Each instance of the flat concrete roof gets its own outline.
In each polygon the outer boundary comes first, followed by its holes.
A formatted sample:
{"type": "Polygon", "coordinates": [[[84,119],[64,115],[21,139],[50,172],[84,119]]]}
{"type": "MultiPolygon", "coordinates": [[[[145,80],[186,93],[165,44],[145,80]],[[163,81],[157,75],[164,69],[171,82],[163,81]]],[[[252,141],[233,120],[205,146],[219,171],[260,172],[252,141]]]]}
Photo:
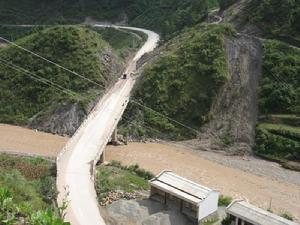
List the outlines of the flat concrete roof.
{"type": "Polygon", "coordinates": [[[299,225],[299,224],[284,218],[252,205],[246,201],[244,200],[234,200],[226,209],[227,213],[240,218],[251,223],[255,225],[299,225]]]}
{"type": "Polygon", "coordinates": [[[150,181],[151,186],[155,187],[177,197],[181,199],[183,199],[195,205],[199,205],[201,201],[207,197],[211,192],[214,192],[214,190],[193,182],[189,180],[177,175],[171,171],[163,171],[158,175],[150,181]]]}

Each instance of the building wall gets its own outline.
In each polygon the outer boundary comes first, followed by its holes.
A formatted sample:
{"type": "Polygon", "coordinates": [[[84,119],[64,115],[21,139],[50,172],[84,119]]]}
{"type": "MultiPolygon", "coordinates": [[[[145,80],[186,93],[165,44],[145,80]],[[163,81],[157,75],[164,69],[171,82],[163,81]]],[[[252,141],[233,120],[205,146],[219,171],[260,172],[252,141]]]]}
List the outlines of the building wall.
{"type": "Polygon", "coordinates": [[[214,213],[218,210],[218,205],[219,193],[215,191],[214,191],[210,193],[208,197],[201,202],[199,207],[198,214],[198,221],[199,221],[210,215],[214,213]]]}

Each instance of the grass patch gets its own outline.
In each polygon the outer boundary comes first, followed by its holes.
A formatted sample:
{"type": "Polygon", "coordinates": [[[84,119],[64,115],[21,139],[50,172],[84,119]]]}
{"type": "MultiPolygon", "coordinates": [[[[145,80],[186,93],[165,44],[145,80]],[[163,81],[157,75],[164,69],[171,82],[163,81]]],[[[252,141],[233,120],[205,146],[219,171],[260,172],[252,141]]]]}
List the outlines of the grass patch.
{"type": "Polygon", "coordinates": [[[220,195],[219,198],[218,202],[218,206],[226,206],[226,207],[233,201],[232,197],[228,196],[220,195]]]}
{"type": "Polygon", "coordinates": [[[108,166],[100,165],[97,169],[96,185],[96,190],[97,194],[100,199],[105,198],[109,192],[114,191],[122,191],[130,193],[137,191],[149,190],[148,177],[150,173],[140,169],[136,166],[123,167],[120,163],[115,161],[108,166]]]}
{"type": "Polygon", "coordinates": [[[218,218],[215,218],[204,222],[203,225],[211,225],[215,224],[218,220],[218,218]]]}
{"type": "Polygon", "coordinates": [[[263,123],[265,124],[259,124],[256,129],[256,146],[254,150],[256,154],[270,160],[279,162],[286,168],[298,170],[300,162],[300,143],[299,128],[285,125],[277,124],[269,124],[263,123]]]}
{"type": "Polygon", "coordinates": [[[42,224],[47,225],[51,225],[55,224],[59,225],[64,224],[59,214],[55,205],[57,195],[56,186],[56,171],[55,164],[41,158],[12,156],[5,154],[0,154],[0,224],[17,224],[20,219],[25,220],[26,224],[31,225],[38,225],[42,224]],[[54,223],[55,220],[58,223],[54,223]]]}
{"type": "Polygon", "coordinates": [[[292,114],[273,114],[271,115],[266,115],[261,117],[260,121],[264,123],[265,123],[284,124],[296,127],[300,127],[300,118],[298,115],[292,114]]]}
{"type": "Polygon", "coordinates": [[[294,217],[288,212],[284,212],[280,214],[280,216],[288,220],[293,221],[294,219],[294,217]]]}

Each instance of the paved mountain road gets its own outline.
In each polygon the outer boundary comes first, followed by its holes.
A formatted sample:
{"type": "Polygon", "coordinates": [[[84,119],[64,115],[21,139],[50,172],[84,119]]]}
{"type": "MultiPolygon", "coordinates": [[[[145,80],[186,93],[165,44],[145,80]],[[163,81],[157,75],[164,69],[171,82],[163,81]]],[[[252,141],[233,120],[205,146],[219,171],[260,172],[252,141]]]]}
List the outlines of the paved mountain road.
{"type": "MultiPolygon", "coordinates": [[[[68,206],[66,210],[66,221],[71,222],[72,225],[104,225],[105,223],[100,214],[98,207],[97,197],[94,188],[94,167],[97,161],[104,150],[107,143],[111,135],[122,115],[127,105],[131,91],[136,80],[129,76],[128,79],[120,79],[101,99],[90,114],[57,157],[57,166],[58,172],[57,185],[59,193],[58,200],[59,204],[62,204],[64,200],[68,202],[68,206]]],[[[160,36],[154,32],[138,28],[114,26],[110,27],[122,28],[144,32],[148,35],[148,39],[128,66],[125,72],[128,74],[135,71],[135,66],[138,59],[144,54],[153,50],[156,46],[160,36]]],[[[109,27],[107,25],[94,25],[97,27],[109,27]]]]}

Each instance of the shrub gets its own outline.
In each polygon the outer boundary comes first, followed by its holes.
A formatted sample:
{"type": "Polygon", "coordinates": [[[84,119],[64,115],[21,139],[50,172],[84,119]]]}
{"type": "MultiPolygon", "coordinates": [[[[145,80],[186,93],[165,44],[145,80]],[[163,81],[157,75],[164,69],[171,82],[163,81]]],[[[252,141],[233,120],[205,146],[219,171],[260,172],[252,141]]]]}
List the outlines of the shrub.
{"type": "Polygon", "coordinates": [[[295,220],[294,219],[292,215],[288,212],[284,212],[280,214],[280,216],[291,221],[295,220]]]}
{"type": "Polygon", "coordinates": [[[228,196],[221,195],[219,196],[218,205],[221,206],[225,206],[227,207],[232,201],[233,200],[232,197],[228,196]]]}
{"type": "Polygon", "coordinates": [[[54,211],[55,210],[48,208],[50,209],[48,209],[44,211],[40,211],[33,213],[30,217],[29,221],[30,225],[66,225],[70,225],[70,223],[64,222],[62,218],[58,215],[58,213],[54,211]]]}
{"type": "Polygon", "coordinates": [[[231,225],[232,221],[233,221],[231,217],[229,216],[228,216],[222,220],[221,224],[224,225],[231,225]]]}

